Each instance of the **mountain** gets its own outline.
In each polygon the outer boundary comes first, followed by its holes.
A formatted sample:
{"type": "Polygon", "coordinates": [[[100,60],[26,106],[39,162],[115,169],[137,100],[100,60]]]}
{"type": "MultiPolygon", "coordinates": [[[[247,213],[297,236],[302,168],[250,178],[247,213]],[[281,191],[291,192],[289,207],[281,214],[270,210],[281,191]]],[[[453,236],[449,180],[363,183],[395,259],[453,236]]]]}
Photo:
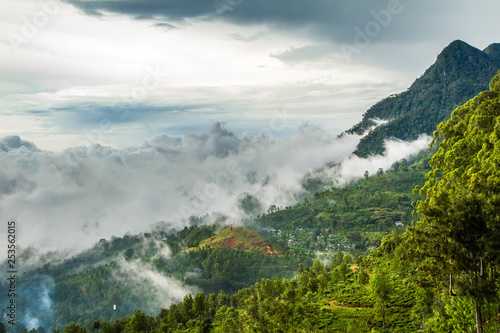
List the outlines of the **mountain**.
{"type": "Polygon", "coordinates": [[[482,51],[462,41],[457,40],[453,42],[440,53],[435,63],[403,93],[391,96],[379,102],[370,108],[363,116],[362,121],[346,132],[360,134],[368,130],[373,124],[372,119],[377,118],[388,120],[386,124],[380,126],[371,132],[361,140],[355,153],[360,157],[364,157],[374,154],[380,154],[384,152],[384,140],[391,138],[406,140],[413,140],[423,133],[432,134],[439,123],[449,118],[453,110],[482,91],[487,90],[490,81],[500,68],[500,44],[492,44],[482,51]]]}
{"type": "MultiPolygon", "coordinates": [[[[225,227],[222,218],[211,225],[200,225],[204,219],[191,218],[189,223],[196,223],[177,232],[166,225],[159,224],[150,232],[133,235],[127,234],[122,237],[113,237],[109,240],[102,239],[91,248],[66,259],[52,262],[50,256],[44,257],[45,264],[22,273],[16,281],[21,287],[15,302],[20,308],[17,318],[18,323],[31,329],[42,327],[44,332],[60,331],[72,321],[88,326],[97,318],[109,320],[130,316],[138,308],[147,313],[156,313],[172,303],[180,302],[186,294],[201,291],[207,293],[232,293],[249,286],[262,279],[291,278],[296,274],[299,264],[309,265],[313,262],[306,256],[297,256],[282,250],[279,245],[254,231],[237,227],[225,227]]],[[[41,257],[32,249],[23,254],[24,262],[32,262],[41,257]]],[[[8,302],[7,293],[0,296],[0,303],[8,302]]],[[[0,287],[6,289],[8,281],[4,278],[0,283],[0,287]]],[[[5,261],[0,267],[7,272],[5,261]]]]}
{"type": "MultiPolygon", "coordinates": [[[[20,275],[16,282],[21,286],[16,301],[20,308],[18,322],[31,328],[40,326],[39,333],[56,330],[72,331],[70,323],[74,322],[90,330],[99,329],[94,324],[98,318],[103,332],[131,332],[150,331],[153,326],[159,331],[209,331],[212,323],[216,332],[230,331],[235,327],[255,327],[254,331],[271,331],[271,327],[284,332],[352,331],[409,332],[418,330],[422,322],[421,316],[439,315],[454,304],[451,300],[438,298],[433,302],[435,290],[423,290],[412,281],[417,271],[399,244],[405,239],[397,233],[416,221],[413,203],[419,198],[411,191],[417,185],[423,186],[433,151],[424,151],[411,158],[394,163],[391,169],[341,187],[318,192],[291,207],[280,207],[243,222],[246,228],[226,227],[224,216],[189,218],[191,226],[177,232],[162,224],[147,233],[102,239],[92,248],[68,259],[49,263],[20,275]],[[384,284],[391,293],[386,299],[381,299],[376,290],[384,284]],[[380,247],[365,259],[357,255],[368,253],[380,247]],[[282,280],[296,276],[296,280],[282,280]],[[209,220],[216,224],[204,225],[209,220]]],[[[474,89],[483,90],[481,81],[489,74],[481,72],[488,65],[492,72],[500,51],[497,43],[481,51],[457,40],[443,51],[434,65],[405,92],[382,101],[367,112],[358,129],[368,128],[372,117],[391,119],[380,133],[382,141],[392,129],[401,135],[417,135],[425,131],[414,127],[426,128],[448,114],[446,105],[451,105],[474,89]]],[[[38,254],[30,250],[24,261],[30,263],[38,254]]],[[[2,289],[7,290],[9,281],[4,278],[0,283],[2,289]]],[[[6,294],[0,297],[1,304],[7,301],[6,294]]]]}
{"type": "MultiPolygon", "coordinates": [[[[402,212],[415,208],[421,219],[401,234],[394,230],[380,241],[378,248],[364,257],[339,251],[329,260],[323,257],[315,259],[309,267],[300,267],[294,279],[264,279],[231,295],[224,293],[187,295],[181,301],[162,309],[155,317],[137,309],[133,315],[112,321],[96,316],[101,321],[81,320],[64,327],[64,332],[82,332],[86,330],[108,332],[331,332],[500,332],[500,299],[497,268],[500,263],[497,208],[500,197],[500,172],[495,167],[498,157],[496,144],[500,104],[500,73],[491,82],[489,91],[485,91],[464,105],[455,109],[450,120],[438,127],[443,140],[431,160],[432,171],[427,182],[418,192],[421,200],[415,206],[409,203],[410,197],[402,197],[397,194],[405,188],[405,195],[410,196],[409,179],[418,174],[423,178],[423,167],[429,164],[429,152],[420,152],[413,164],[401,161],[386,174],[382,171],[355,184],[319,193],[294,207],[279,208],[263,215],[257,223],[280,222],[285,242],[287,238],[286,224],[291,228],[287,231],[302,231],[303,227],[318,227],[320,234],[306,233],[316,241],[327,233],[319,228],[326,222],[336,233],[347,226],[334,217],[340,212],[352,209],[359,211],[373,203],[402,212]]],[[[298,239],[296,232],[289,243],[292,248],[298,239]]],[[[393,226],[392,218],[387,216],[379,221],[382,228],[385,218],[393,226]]],[[[227,234],[247,231],[228,229],[227,234]]],[[[220,265],[210,262],[211,268],[220,265]]],[[[335,246],[336,240],[327,242],[335,246]]]]}
{"type": "MultiPolygon", "coordinates": [[[[46,264],[22,274],[17,282],[22,286],[17,301],[23,309],[18,318],[19,323],[30,328],[42,326],[47,333],[57,329],[61,330],[73,321],[88,328],[97,319],[110,322],[133,314],[137,308],[148,314],[155,314],[172,304],[179,304],[184,298],[184,294],[200,291],[217,294],[221,290],[228,295],[266,279],[294,278],[301,267],[310,267],[317,256],[326,261],[340,251],[363,253],[380,245],[382,237],[395,229],[405,230],[394,223],[399,221],[408,226],[413,222],[411,201],[417,199],[410,193],[416,184],[424,185],[431,151],[420,153],[414,159],[395,163],[392,169],[361,180],[342,188],[333,188],[314,195],[296,205],[278,209],[245,222],[245,228],[226,226],[221,216],[214,225],[203,225],[204,218],[190,218],[191,226],[178,231],[161,224],[148,233],[101,239],[95,246],[68,259],[55,261],[49,257],[45,260],[46,264]]],[[[31,262],[39,255],[34,250],[24,253],[23,262],[31,262]]],[[[0,287],[6,289],[8,281],[0,281],[0,287]]],[[[6,295],[0,295],[1,303],[7,301],[6,295]]]]}
{"type": "Polygon", "coordinates": [[[490,56],[490,57],[496,61],[500,62],[500,43],[496,43],[489,45],[483,52],[490,56]]]}

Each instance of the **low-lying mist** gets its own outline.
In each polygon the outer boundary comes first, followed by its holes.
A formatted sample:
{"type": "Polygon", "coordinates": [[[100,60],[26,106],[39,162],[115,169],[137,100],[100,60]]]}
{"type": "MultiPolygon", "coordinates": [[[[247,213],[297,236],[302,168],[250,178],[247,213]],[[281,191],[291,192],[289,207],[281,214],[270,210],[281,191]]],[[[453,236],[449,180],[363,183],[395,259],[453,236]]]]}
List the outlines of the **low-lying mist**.
{"type": "Polygon", "coordinates": [[[16,220],[18,228],[18,245],[22,247],[34,246],[45,251],[61,249],[84,249],[100,239],[131,232],[145,231],[158,221],[167,221],[177,228],[185,227],[188,216],[216,212],[223,213],[236,222],[244,216],[237,202],[249,194],[255,197],[264,209],[273,204],[279,206],[292,205],[297,194],[304,190],[301,182],[306,174],[322,169],[321,175],[340,185],[362,176],[366,170],[372,174],[380,168],[388,169],[392,163],[426,147],[430,139],[423,137],[413,142],[388,141],[386,155],[363,159],[351,155],[362,136],[356,135],[344,135],[340,137],[326,133],[319,128],[308,124],[301,127],[296,136],[276,140],[270,134],[254,133],[237,134],[229,130],[221,123],[215,123],[204,131],[177,136],[157,135],[140,146],[119,149],[98,145],[69,148],[60,153],[39,150],[35,144],[13,136],[0,139],[0,217],[3,221],[16,220]],[[332,168],[323,168],[326,164],[336,165],[332,168]]]}

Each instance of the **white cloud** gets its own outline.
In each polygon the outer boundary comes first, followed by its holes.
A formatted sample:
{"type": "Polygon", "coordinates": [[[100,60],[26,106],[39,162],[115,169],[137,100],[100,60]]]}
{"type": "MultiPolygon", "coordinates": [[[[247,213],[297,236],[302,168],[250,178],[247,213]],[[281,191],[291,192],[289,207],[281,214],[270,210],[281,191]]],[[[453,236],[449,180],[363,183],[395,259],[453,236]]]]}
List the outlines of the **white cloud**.
{"type": "MultiPolygon", "coordinates": [[[[133,102],[139,108],[134,117],[113,125],[113,130],[107,133],[106,140],[93,142],[120,147],[139,143],[149,136],[165,132],[182,134],[184,128],[201,129],[211,120],[226,121],[243,130],[254,130],[266,125],[278,110],[285,108],[298,119],[297,127],[303,120],[321,121],[325,127],[338,133],[352,126],[369,106],[382,97],[402,89],[395,74],[387,75],[371,66],[347,65],[342,61],[315,61],[316,50],[306,53],[304,61],[311,56],[307,66],[288,66],[271,55],[311,42],[307,34],[294,34],[262,24],[239,25],[223,20],[206,21],[193,19],[175,23],[176,29],[158,29],[152,19],[136,20],[127,16],[111,15],[103,17],[87,16],[66,3],[58,2],[56,14],[50,15],[34,0],[26,0],[21,7],[14,1],[6,0],[0,19],[8,34],[15,34],[29,41],[18,45],[16,53],[7,35],[0,41],[0,51],[4,56],[0,65],[3,75],[0,81],[0,133],[7,135],[20,135],[35,141],[45,149],[59,150],[80,144],[83,133],[98,129],[99,123],[109,115],[100,113],[99,109],[115,110],[122,101],[133,102]],[[34,24],[34,16],[39,12],[47,14],[48,22],[38,28],[34,37],[26,38],[23,34],[26,25],[34,24]],[[159,83],[150,77],[150,69],[162,72],[159,83]],[[374,89],[362,98],[358,95],[369,87],[374,89]],[[144,81],[149,87],[144,95],[144,81]]],[[[335,44],[321,42],[319,52],[335,53],[335,44]]]]}
{"type": "Polygon", "coordinates": [[[331,169],[327,169],[322,176],[330,179],[334,179],[338,185],[342,186],[347,184],[351,181],[362,177],[367,170],[371,176],[373,175],[381,168],[386,171],[391,167],[393,163],[411,155],[417,154],[418,152],[427,148],[432,139],[429,135],[421,135],[418,139],[412,142],[408,142],[400,140],[388,140],[385,142],[386,152],[382,155],[376,155],[366,158],[361,158],[355,155],[350,156],[339,165],[331,169]]]}
{"type": "Polygon", "coordinates": [[[327,134],[317,127],[309,124],[304,125],[296,136],[278,139],[272,137],[282,124],[279,119],[262,133],[246,133],[238,135],[216,122],[207,131],[176,137],[165,135],[156,136],[141,146],[118,149],[99,145],[70,148],[60,153],[39,151],[34,147],[12,138],[3,138],[0,143],[12,148],[0,152],[0,220],[17,220],[20,237],[24,246],[32,245],[46,250],[89,247],[100,238],[147,230],[153,223],[166,220],[181,228],[187,223],[181,218],[219,211],[238,221],[242,215],[238,208],[238,199],[248,193],[258,198],[264,208],[272,204],[283,206],[293,204],[295,195],[302,191],[301,182],[305,175],[321,168],[328,163],[340,164],[339,169],[333,169],[328,176],[342,184],[351,179],[362,176],[365,170],[374,172],[379,168],[387,169],[395,161],[424,148],[428,139],[423,138],[413,143],[388,142],[386,155],[365,160],[350,156],[361,136],[345,135],[340,138],[327,134]]]}
{"type": "Polygon", "coordinates": [[[122,281],[136,287],[133,291],[140,295],[144,294],[144,288],[146,284],[149,293],[153,291],[157,299],[148,299],[148,305],[154,313],[158,312],[161,308],[168,308],[173,303],[181,302],[186,294],[196,294],[199,290],[198,288],[184,285],[181,281],[168,277],[160,273],[150,264],[138,261],[127,261],[123,260],[119,262],[119,269],[114,274],[113,278],[118,281],[122,281]]]}

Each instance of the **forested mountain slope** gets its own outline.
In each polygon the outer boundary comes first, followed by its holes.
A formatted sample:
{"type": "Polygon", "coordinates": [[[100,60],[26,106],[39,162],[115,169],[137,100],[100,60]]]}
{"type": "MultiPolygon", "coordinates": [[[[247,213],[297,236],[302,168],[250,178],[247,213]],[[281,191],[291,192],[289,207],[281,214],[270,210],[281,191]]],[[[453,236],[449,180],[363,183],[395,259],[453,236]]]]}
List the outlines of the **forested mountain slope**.
{"type": "Polygon", "coordinates": [[[180,301],[168,295],[168,290],[159,289],[150,277],[190,292],[219,293],[229,295],[264,279],[293,278],[301,267],[310,267],[314,259],[319,257],[324,261],[332,260],[340,250],[350,252],[353,258],[356,254],[364,254],[379,246],[382,238],[393,230],[403,231],[405,227],[397,224],[409,225],[413,219],[411,202],[417,198],[410,192],[415,185],[423,185],[432,151],[426,151],[410,159],[395,163],[392,169],[359,180],[343,188],[334,188],[312,195],[296,205],[283,208],[276,207],[256,218],[244,222],[245,229],[240,227],[226,227],[224,216],[214,216],[216,224],[204,225],[204,217],[190,219],[191,226],[177,232],[161,225],[148,233],[103,239],[90,249],[62,262],[48,264],[24,274],[19,281],[23,288],[18,301],[21,308],[19,320],[25,324],[31,319],[37,319],[38,325],[50,330],[59,329],[73,321],[88,328],[95,319],[108,322],[130,315],[138,308],[151,316],[170,303],[180,301]]]}
{"type": "MultiPolygon", "coordinates": [[[[383,239],[380,248],[365,257],[344,255],[340,252],[331,260],[323,263],[317,258],[307,270],[300,268],[298,276],[293,280],[266,279],[231,295],[220,293],[188,295],[180,302],[162,310],[155,318],[137,309],[133,316],[112,322],[96,321],[90,328],[102,328],[103,332],[359,332],[495,333],[500,331],[500,227],[500,140],[500,72],[490,83],[490,88],[454,111],[450,120],[438,126],[434,143],[439,146],[430,163],[432,170],[428,174],[429,179],[419,192],[422,197],[416,206],[420,219],[401,235],[395,230],[383,239]]],[[[65,332],[86,331],[83,327],[73,323],[65,327],[65,332]]]]}
{"type": "Polygon", "coordinates": [[[390,121],[377,128],[361,140],[355,153],[362,158],[372,154],[381,154],[384,150],[384,140],[390,138],[396,138],[404,140],[413,140],[423,133],[432,134],[439,123],[449,118],[452,110],[472,98],[480,92],[487,89],[491,79],[500,68],[500,44],[492,44],[482,51],[459,40],[453,42],[442,51],[433,65],[404,92],[387,98],[374,105],[365,113],[361,122],[356,125],[348,131],[360,134],[374,125],[371,119],[378,118],[390,121]]]}
{"type": "MultiPolygon", "coordinates": [[[[435,143],[440,143],[439,149],[424,151],[412,158],[395,163],[391,169],[352,183],[342,188],[333,188],[313,194],[295,205],[288,207],[271,206],[265,214],[243,221],[245,229],[226,226],[226,217],[217,215],[215,224],[205,225],[204,217],[191,217],[190,227],[177,231],[162,227],[140,235],[128,235],[100,241],[91,249],[59,263],[47,264],[20,277],[19,322],[40,324],[39,333],[54,329],[69,332],[99,331],[106,332],[412,332],[472,332],[479,317],[485,332],[498,332],[500,328],[499,265],[500,149],[500,74],[490,83],[490,89],[454,111],[450,121],[439,125],[435,143]],[[169,294],[172,288],[193,293],[180,299],[169,294]],[[420,193],[411,191],[416,186],[423,189],[420,193]],[[411,214],[416,207],[421,217],[411,214]],[[425,185],[425,173],[431,180],[425,185]]],[[[459,41],[450,44],[453,52],[443,51],[441,65],[430,69],[418,84],[435,92],[434,82],[458,70],[447,57],[492,59],[499,56],[498,44],[492,45],[483,53],[459,41]]]]}

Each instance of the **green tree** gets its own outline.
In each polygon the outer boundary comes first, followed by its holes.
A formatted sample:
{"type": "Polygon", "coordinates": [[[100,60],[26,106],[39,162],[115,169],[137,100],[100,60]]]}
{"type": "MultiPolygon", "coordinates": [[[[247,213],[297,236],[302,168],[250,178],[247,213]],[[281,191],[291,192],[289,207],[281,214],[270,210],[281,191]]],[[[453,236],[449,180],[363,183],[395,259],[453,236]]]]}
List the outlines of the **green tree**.
{"type": "Polygon", "coordinates": [[[242,324],[239,318],[239,311],[232,307],[228,307],[224,305],[220,308],[218,310],[215,317],[215,325],[216,327],[215,332],[228,333],[234,333],[243,332],[242,324]]]}
{"type": "Polygon", "coordinates": [[[196,294],[196,295],[193,302],[193,310],[195,314],[199,316],[200,322],[203,320],[205,309],[205,294],[201,292],[200,292],[196,294]]]}
{"type": "Polygon", "coordinates": [[[147,315],[140,310],[136,310],[134,314],[130,319],[126,325],[126,331],[129,332],[145,332],[149,331],[150,326],[149,323],[149,319],[147,315]]]}
{"type": "Polygon", "coordinates": [[[79,325],[74,322],[69,323],[71,324],[65,326],[63,332],[64,333],[86,333],[86,332],[85,328],[79,325]]]}
{"type": "Polygon", "coordinates": [[[359,268],[357,272],[358,283],[361,285],[365,285],[368,284],[369,280],[369,276],[366,271],[362,268],[359,268]]]}
{"type": "Polygon", "coordinates": [[[313,264],[310,270],[316,274],[316,275],[320,275],[321,274],[326,273],[325,267],[319,259],[315,259],[313,262],[313,264]]]}
{"type": "Polygon", "coordinates": [[[377,271],[370,280],[370,286],[372,293],[376,299],[376,307],[382,315],[383,326],[385,329],[386,321],[386,309],[389,302],[394,289],[392,284],[389,278],[388,274],[382,271],[377,271]]]}
{"type": "Polygon", "coordinates": [[[500,72],[490,83],[490,90],[482,93],[454,111],[450,120],[439,125],[433,141],[440,146],[430,162],[432,170],[428,175],[429,179],[420,191],[420,195],[426,196],[425,200],[419,201],[416,206],[418,213],[422,218],[412,230],[411,243],[415,244],[413,253],[420,258],[419,270],[424,280],[448,288],[450,295],[461,295],[470,297],[474,305],[476,332],[483,333],[481,309],[486,301],[497,295],[498,266],[500,262],[500,112],[500,72]]]}
{"type": "Polygon", "coordinates": [[[95,320],[92,325],[91,327],[92,331],[94,331],[99,332],[97,331],[101,328],[101,324],[99,320],[95,320]]]}

